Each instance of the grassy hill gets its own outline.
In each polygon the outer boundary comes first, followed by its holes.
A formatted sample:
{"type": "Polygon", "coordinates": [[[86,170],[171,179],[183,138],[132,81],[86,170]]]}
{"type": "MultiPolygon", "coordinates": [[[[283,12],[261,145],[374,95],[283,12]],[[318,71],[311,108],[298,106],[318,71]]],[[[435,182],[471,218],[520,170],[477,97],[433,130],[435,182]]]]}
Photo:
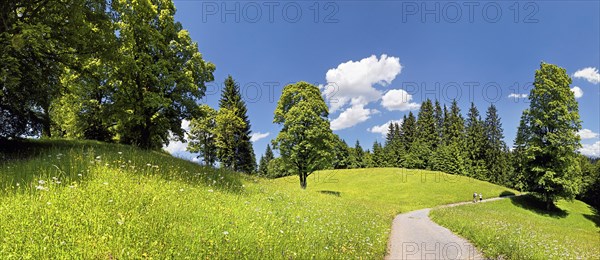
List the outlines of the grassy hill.
{"type": "Polygon", "coordinates": [[[0,257],[7,258],[225,258],[233,259],[244,258],[357,258],[380,259],[384,256],[392,218],[396,213],[443,204],[470,200],[473,192],[481,192],[488,197],[514,193],[511,189],[463,177],[434,172],[398,169],[368,169],[318,172],[309,177],[307,190],[300,190],[297,176],[270,180],[205,167],[173,157],[165,153],[144,151],[127,146],[90,142],[52,140],[0,144],[0,257]]]}
{"type": "Polygon", "coordinates": [[[433,210],[430,214],[433,220],[468,239],[488,257],[502,259],[600,259],[600,218],[595,210],[581,201],[558,201],[556,209],[549,211],[544,210],[546,205],[532,196],[528,195],[509,199],[479,204],[433,210]]]}

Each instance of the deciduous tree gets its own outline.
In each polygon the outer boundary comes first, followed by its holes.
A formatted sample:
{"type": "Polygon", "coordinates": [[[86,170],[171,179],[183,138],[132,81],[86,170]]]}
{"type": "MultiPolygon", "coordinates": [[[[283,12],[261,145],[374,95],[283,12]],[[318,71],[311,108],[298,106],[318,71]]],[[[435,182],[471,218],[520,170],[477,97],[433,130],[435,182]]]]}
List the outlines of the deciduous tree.
{"type": "Polygon", "coordinates": [[[324,101],[320,91],[317,87],[305,82],[298,82],[298,83],[287,85],[284,89],[274,113],[274,123],[282,125],[281,131],[273,142],[274,147],[280,151],[281,158],[290,171],[299,175],[301,189],[305,189],[307,185],[307,177],[316,170],[324,169],[330,165],[333,154],[334,135],[331,130],[328,118],[328,108],[324,101]]]}

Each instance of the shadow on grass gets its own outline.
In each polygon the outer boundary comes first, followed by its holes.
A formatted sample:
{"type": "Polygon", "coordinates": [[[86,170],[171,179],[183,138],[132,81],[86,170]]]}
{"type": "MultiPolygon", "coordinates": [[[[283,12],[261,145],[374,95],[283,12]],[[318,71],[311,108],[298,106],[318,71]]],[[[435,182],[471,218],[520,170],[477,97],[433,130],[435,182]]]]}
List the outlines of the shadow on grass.
{"type": "Polygon", "coordinates": [[[600,216],[598,210],[591,206],[588,206],[592,212],[592,214],[583,214],[584,217],[589,220],[595,223],[596,227],[599,227],[600,229],[600,216]]]}
{"type": "Polygon", "coordinates": [[[339,197],[341,196],[341,192],[336,191],[324,190],[320,190],[319,192],[324,194],[331,195],[339,197]]]}
{"type": "Polygon", "coordinates": [[[502,191],[499,195],[499,197],[503,197],[515,195],[515,193],[510,191],[504,190],[506,191],[502,191]]]}
{"type": "Polygon", "coordinates": [[[568,215],[568,211],[559,208],[553,205],[550,210],[546,210],[546,203],[540,199],[530,194],[521,196],[509,198],[514,205],[533,212],[539,215],[552,217],[555,218],[563,218],[568,215]]]}

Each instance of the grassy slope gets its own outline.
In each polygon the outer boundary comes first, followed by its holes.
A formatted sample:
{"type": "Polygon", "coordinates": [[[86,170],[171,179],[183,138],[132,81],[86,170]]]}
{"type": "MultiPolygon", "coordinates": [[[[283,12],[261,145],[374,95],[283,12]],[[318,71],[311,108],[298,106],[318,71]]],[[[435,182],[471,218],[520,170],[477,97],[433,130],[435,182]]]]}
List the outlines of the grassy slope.
{"type": "Polygon", "coordinates": [[[472,192],[483,192],[486,197],[512,191],[502,187],[466,178],[437,173],[396,169],[370,169],[320,172],[310,176],[307,191],[300,190],[296,176],[274,180],[259,179],[225,171],[209,169],[162,153],[141,151],[127,146],[101,144],[92,142],[44,141],[18,145],[19,149],[33,148],[25,153],[1,155],[6,158],[27,158],[0,163],[0,256],[38,257],[130,258],[135,257],[248,258],[381,258],[385,253],[390,224],[395,213],[460,201],[470,200],[472,192]]]}
{"type": "MultiPolygon", "coordinates": [[[[513,194],[517,192],[511,189],[466,177],[446,174],[439,172],[393,168],[377,168],[375,169],[362,169],[322,171],[309,176],[308,183],[308,190],[316,192],[338,196],[343,199],[354,201],[376,208],[380,211],[390,215],[440,205],[471,200],[473,192],[482,193],[487,197],[497,197],[503,195],[513,194]]],[[[298,177],[289,177],[276,180],[276,182],[287,185],[290,189],[299,187],[298,177]]]]}
{"type": "Polygon", "coordinates": [[[557,205],[559,210],[550,211],[540,210],[546,206],[531,196],[525,196],[500,201],[433,210],[430,215],[435,221],[472,241],[488,257],[495,258],[502,256],[509,259],[600,259],[600,220],[591,207],[580,201],[560,201],[557,205]]]}

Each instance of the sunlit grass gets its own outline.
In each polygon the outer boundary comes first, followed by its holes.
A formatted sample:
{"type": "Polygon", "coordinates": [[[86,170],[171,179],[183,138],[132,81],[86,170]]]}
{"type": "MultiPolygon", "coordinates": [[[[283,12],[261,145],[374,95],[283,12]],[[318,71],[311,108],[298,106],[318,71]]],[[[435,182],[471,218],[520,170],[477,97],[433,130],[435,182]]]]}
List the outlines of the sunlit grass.
{"type": "Polygon", "coordinates": [[[300,190],[298,177],[270,180],[205,167],[173,157],[165,153],[144,151],[127,146],[89,142],[63,141],[31,141],[1,148],[3,161],[0,165],[0,257],[5,258],[152,258],[269,259],[277,258],[308,259],[354,258],[379,259],[384,257],[392,219],[396,213],[460,201],[469,201],[473,192],[481,192],[487,197],[510,194],[514,191],[488,183],[442,173],[399,169],[368,169],[318,172],[309,177],[307,190],[300,190]]]}
{"type": "MultiPolygon", "coordinates": [[[[420,170],[412,170],[396,168],[378,168],[374,169],[361,169],[321,171],[308,177],[308,190],[321,193],[334,195],[346,200],[358,202],[379,209],[387,214],[393,215],[404,212],[457,202],[470,201],[474,192],[481,193],[487,198],[503,196],[518,193],[517,191],[500,186],[462,176],[452,175],[439,172],[420,170]]],[[[276,181],[288,189],[299,187],[298,177],[286,177],[276,181]]]]}
{"type": "Polygon", "coordinates": [[[433,220],[472,241],[487,257],[507,259],[600,259],[600,220],[594,210],[584,203],[579,201],[560,201],[557,205],[559,209],[552,211],[544,211],[545,204],[538,201],[532,196],[528,196],[486,203],[433,210],[430,214],[433,220]]]}

